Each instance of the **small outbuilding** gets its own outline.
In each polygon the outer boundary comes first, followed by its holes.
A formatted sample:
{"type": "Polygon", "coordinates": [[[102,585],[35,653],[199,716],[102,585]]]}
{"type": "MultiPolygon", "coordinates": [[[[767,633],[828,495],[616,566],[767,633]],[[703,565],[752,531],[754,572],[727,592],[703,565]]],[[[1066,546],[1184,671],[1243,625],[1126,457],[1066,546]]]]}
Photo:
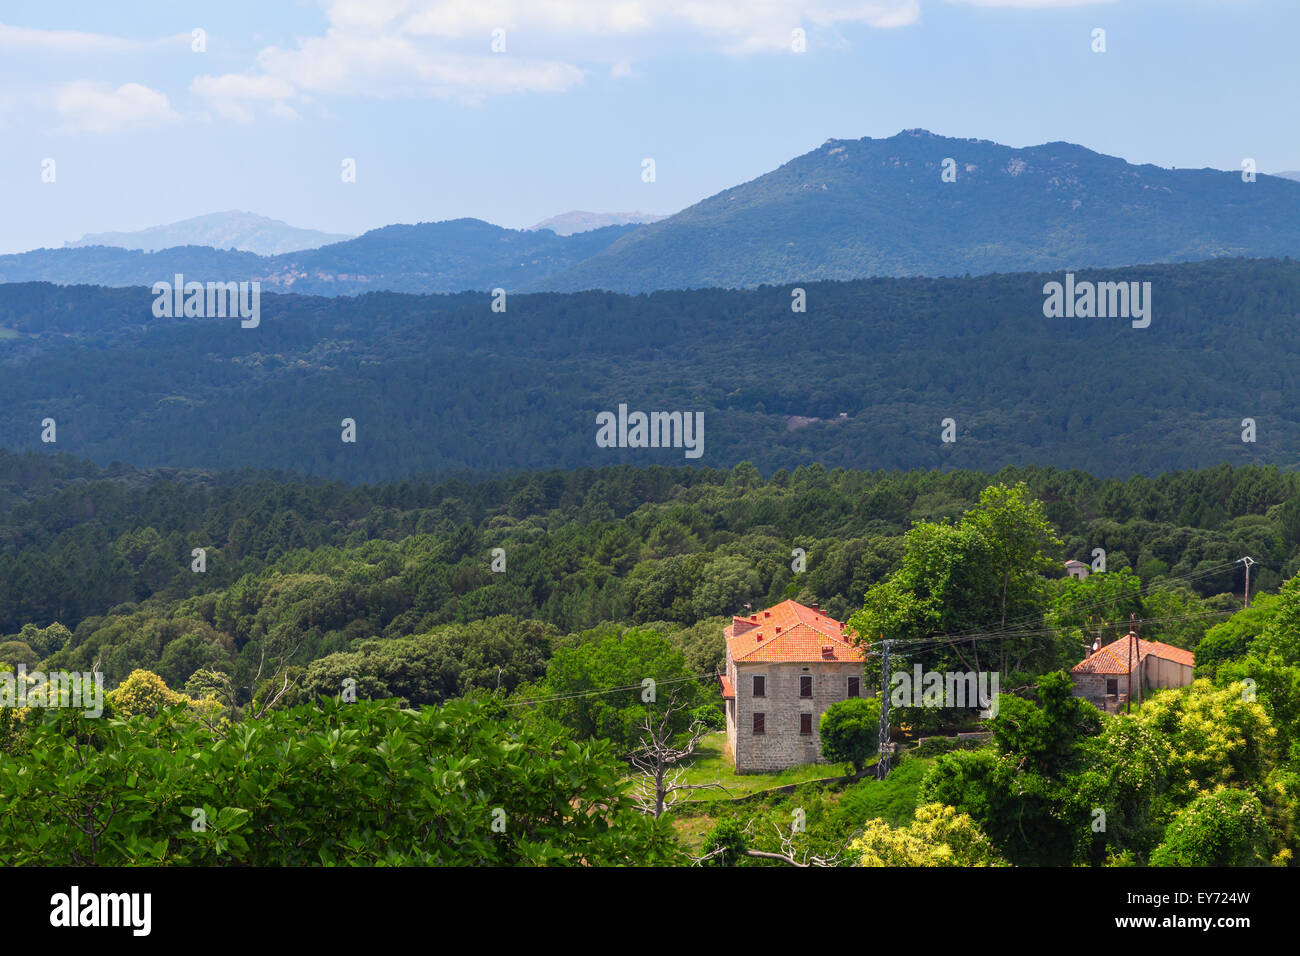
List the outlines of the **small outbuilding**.
{"type": "Polygon", "coordinates": [[[1190,651],[1157,641],[1147,641],[1130,634],[1095,650],[1070,670],[1075,696],[1083,697],[1102,710],[1114,712],[1129,701],[1130,687],[1132,695],[1164,688],[1188,686],[1193,680],[1194,654],[1190,651]]]}

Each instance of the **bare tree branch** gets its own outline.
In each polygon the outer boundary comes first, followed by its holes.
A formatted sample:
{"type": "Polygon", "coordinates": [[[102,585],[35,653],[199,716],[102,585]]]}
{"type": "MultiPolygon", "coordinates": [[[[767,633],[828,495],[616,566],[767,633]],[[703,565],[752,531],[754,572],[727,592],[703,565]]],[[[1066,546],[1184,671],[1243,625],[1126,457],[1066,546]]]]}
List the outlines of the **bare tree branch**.
{"type": "Polygon", "coordinates": [[[657,818],[681,799],[685,792],[712,788],[727,791],[721,783],[682,784],[686,768],[674,766],[695,753],[701,741],[711,730],[697,720],[686,730],[684,739],[673,740],[677,736],[673,732],[674,717],[684,710],[685,706],[673,693],[656,721],[652,708],[647,709],[643,734],[636,749],[628,757],[630,763],[639,773],[632,796],[640,810],[657,818]]]}

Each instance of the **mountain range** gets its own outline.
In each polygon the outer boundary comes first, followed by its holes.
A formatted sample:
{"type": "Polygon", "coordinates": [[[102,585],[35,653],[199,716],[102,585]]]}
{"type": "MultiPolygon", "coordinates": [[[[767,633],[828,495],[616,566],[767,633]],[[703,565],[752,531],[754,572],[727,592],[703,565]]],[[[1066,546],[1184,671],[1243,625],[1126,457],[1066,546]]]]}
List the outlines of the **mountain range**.
{"type": "Polygon", "coordinates": [[[105,246],[149,252],[184,246],[204,246],[216,249],[230,249],[269,256],[315,248],[353,238],[349,235],[328,233],[291,226],[281,221],[241,211],[229,211],[205,215],[131,232],[112,232],[84,235],[81,240],[65,243],[64,249],[91,246],[105,246]]]}
{"type": "Polygon", "coordinates": [[[738,288],[879,276],[932,276],[1071,269],[1232,257],[1286,257],[1300,252],[1300,182],[1267,174],[1247,183],[1239,172],[1135,165],[1064,142],[1016,149],[983,140],[946,138],[918,129],[883,139],[833,140],[752,181],[733,187],[656,222],[614,224],[578,232],[586,214],[569,214],[546,228],[514,231],[472,219],[386,227],[319,248],[268,256],[189,245],[150,253],[97,246],[36,251],[0,257],[0,281],[147,285],[178,272],[199,280],[258,279],[270,290],[332,295],[379,290],[426,293],[503,288],[512,291],[571,291],[598,289],[632,293],[706,287],[738,288]]]}
{"type": "Polygon", "coordinates": [[[34,281],[111,286],[148,286],[179,273],[198,281],[258,280],[265,290],[321,295],[353,295],[373,291],[431,293],[505,287],[512,290],[538,282],[598,252],[638,225],[610,226],[562,237],[551,231],[509,230],[473,218],[430,223],[385,226],[349,240],[309,250],[272,256],[193,245],[148,252],[100,246],[39,250],[0,257],[0,283],[34,281]]]}

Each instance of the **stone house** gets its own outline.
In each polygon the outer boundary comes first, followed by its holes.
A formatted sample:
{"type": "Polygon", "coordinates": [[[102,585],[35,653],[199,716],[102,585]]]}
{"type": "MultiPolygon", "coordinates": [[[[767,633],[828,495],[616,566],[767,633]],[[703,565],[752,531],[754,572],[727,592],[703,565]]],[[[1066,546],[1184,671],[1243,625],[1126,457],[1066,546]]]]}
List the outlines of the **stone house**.
{"type": "Polygon", "coordinates": [[[736,616],[724,632],[726,644],[725,672],[721,676],[726,716],[728,752],[737,773],[778,771],[822,759],[818,730],[821,715],[834,702],[869,694],[863,679],[865,652],[852,644],[845,625],[821,613],[817,605],[807,606],[789,600],[747,616],[736,616]]]}
{"type": "Polygon", "coordinates": [[[1140,691],[1144,693],[1163,688],[1188,686],[1193,680],[1194,658],[1193,652],[1160,642],[1135,639],[1131,634],[1095,650],[1070,670],[1075,696],[1086,698],[1101,710],[1114,712],[1128,700],[1131,672],[1132,676],[1132,693],[1136,698],[1140,691]]]}
{"type": "Polygon", "coordinates": [[[1082,580],[1087,578],[1090,574],[1090,569],[1088,565],[1075,559],[1072,559],[1065,562],[1065,568],[1067,576],[1073,577],[1082,580]]]}

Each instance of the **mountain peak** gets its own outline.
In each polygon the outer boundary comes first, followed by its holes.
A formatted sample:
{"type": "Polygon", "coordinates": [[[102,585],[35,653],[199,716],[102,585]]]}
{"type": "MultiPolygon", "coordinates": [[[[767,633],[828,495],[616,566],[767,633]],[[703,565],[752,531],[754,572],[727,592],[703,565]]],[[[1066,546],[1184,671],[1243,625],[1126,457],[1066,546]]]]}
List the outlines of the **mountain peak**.
{"type": "Polygon", "coordinates": [[[64,248],[104,246],[149,252],[183,246],[195,246],[251,252],[261,255],[274,255],[311,249],[352,238],[348,235],[327,233],[295,227],[281,221],[242,210],[227,210],[129,232],[111,232],[85,235],[79,240],[65,243],[64,248]]]}
{"type": "Polygon", "coordinates": [[[832,139],[770,172],[708,198],[659,223],[636,230],[583,263],[547,280],[550,291],[597,289],[631,293],[674,288],[739,288],[882,276],[934,276],[1078,269],[1235,256],[1294,257],[1300,250],[1300,189],[1284,178],[1264,177],[1248,186],[1235,171],[1177,170],[1134,164],[1068,142],[1015,147],[981,139],[949,137],[912,127],[887,138],[832,139]]]}
{"type": "Polygon", "coordinates": [[[566,236],[614,225],[655,223],[666,216],[641,212],[620,212],[602,213],[574,210],[548,218],[530,227],[531,231],[548,229],[560,236],[566,236]]]}

